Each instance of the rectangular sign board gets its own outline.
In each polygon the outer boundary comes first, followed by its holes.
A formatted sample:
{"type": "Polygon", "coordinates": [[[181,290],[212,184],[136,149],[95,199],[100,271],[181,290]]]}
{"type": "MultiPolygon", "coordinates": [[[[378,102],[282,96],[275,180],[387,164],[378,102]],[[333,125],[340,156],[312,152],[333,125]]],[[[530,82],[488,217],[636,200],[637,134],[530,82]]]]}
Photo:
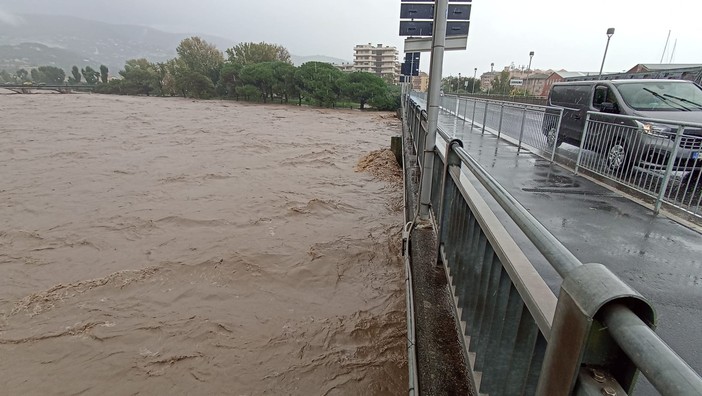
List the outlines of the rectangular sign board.
{"type": "Polygon", "coordinates": [[[509,84],[511,86],[522,86],[523,84],[523,80],[521,79],[510,79],[509,84]]]}
{"type": "Polygon", "coordinates": [[[447,27],[446,36],[467,36],[469,29],[469,21],[447,21],[447,27]]]}
{"type": "Polygon", "coordinates": [[[414,19],[433,20],[434,16],[434,4],[401,4],[400,19],[414,19]]]}
{"type": "Polygon", "coordinates": [[[447,20],[462,20],[466,21],[470,20],[471,5],[455,4],[448,4],[448,13],[447,20]]]}
{"type": "MultiPolygon", "coordinates": [[[[432,39],[430,36],[425,38],[409,38],[405,39],[404,48],[404,53],[417,52],[431,52],[432,39]]],[[[452,50],[465,50],[467,47],[467,36],[455,36],[453,37],[447,37],[445,43],[445,50],[449,51],[452,50]]]]}
{"type": "Polygon", "coordinates": [[[431,36],[433,32],[433,21],[400,21],[400,36],[431,36]]]}
{"type": "MultiPolygon", "coordinates": [[[[400,30],[399,35],[402,36],[420,37],[427,36],[431,36],[433,32],[433,21],[400,21],[400,30]]],[[[467,36],[469,29],[469,21],[448,21],[446,35],[449,36],[467,36]]]]}

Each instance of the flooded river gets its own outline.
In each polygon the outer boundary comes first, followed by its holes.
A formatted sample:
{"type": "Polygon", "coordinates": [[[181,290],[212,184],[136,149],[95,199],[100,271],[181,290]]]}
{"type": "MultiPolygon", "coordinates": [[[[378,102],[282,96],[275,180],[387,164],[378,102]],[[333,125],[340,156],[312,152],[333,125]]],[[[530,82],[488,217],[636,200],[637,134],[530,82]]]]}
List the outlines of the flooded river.
{"type": "Polygon", "coordinates": [[[399,256],[402,213],[401,178],[383,150],[399,130],[399,122],[385,114],[171,98],[123,97],[82,94],[40,94],[32,95],[0,95],[0,382],[3,395],[77,394],[392,395],[406,394],[404,270],[399,256]]]}

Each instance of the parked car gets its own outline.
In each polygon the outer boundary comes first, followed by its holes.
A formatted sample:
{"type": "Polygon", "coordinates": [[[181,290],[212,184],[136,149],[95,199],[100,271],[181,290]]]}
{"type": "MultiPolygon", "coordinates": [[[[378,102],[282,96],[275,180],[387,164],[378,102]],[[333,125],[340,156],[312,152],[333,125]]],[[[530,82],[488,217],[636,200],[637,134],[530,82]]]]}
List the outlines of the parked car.
{"type": "MultiPolygon", "coordinates": [[[[664,168],[672,154],[678,123],[691,123],[702,124],[702,87],[690,81],[679,80],[630,79],[568,82],[554,83],[548,97],[548,105],[563,110],[563,116],[557,138],[555,117],[545,117],[542,128],[549,144],[557,146],[564,142],[602,153],[606,158],[608,167],[614,171],[627,170],[634,166],[644,166],[650,168],[664,168]],[[599,112],[604,115],[591,115],[591,121],[607,127],[589,128],[586,142],[581,142],[588,111],[599,112]],[[643,118],[639,120],[612,117],[605,114],[616,114],[643,118]],[[670,124],[646,122],[645,118],[670,120],[670,124]]],[[[683,138],[680,142],[673,169],[677,171],[691,171],[702,167],[702,127],[685,126],[683,138]]]]}

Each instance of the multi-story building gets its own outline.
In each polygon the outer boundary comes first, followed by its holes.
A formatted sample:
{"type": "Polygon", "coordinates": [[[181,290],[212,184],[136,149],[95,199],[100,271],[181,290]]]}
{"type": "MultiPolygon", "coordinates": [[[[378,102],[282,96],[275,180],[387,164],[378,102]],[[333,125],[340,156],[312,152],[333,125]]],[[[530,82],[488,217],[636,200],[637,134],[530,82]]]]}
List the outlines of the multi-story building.
{"type": "Polygon", "coordinates": [[[370,43],[367,45],[356,45],[354,48],[354,70],[367,72],[375,74],[383,78],[387,81],[395,83],[399,82],[400,66],[398,59],[399,52],[395,47],[389,46],[384,46],[381,44],[373,45],[370,43]]]}
{"type": "Polygon", "coordinates": [[[429,80],[429,76],[428,74],[424,72],[420,72],[418,76],[413,76],[411,82],[412,80],[412,84],[413,90],[421,92],[427,92],[428,90],[429,80]]]}

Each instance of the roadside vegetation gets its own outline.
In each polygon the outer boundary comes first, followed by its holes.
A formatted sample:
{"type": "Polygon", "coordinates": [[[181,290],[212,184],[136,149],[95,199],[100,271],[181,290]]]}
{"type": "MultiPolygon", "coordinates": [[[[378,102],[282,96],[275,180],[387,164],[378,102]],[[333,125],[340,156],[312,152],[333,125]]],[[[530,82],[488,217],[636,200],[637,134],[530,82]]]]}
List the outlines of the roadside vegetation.
{"type": "Polygon", "coordinates": [[[308,62],[298,67],[293,65],[288,50],[280,45],[265,43],[241,43],[223,52],[197,36],[183,39],[176,50],[177,56],[165,62],[152,62],[144,58],[128,60],[117,78],[108,79],[108,68],[102,64],[97,71],[89,66],[81,69],[74,65],[66,79],[65,71],[52,66],[43,66],[28,72],[22,69],[13,74],[0,70],[0,82],[22,83],[27,82],[54,85],[66,83],[72,85],[84,84],[95,85],[94,91],[98,93],[126,95],[173,96],[202,99],[220,98],[245,101],[305,104],[326,107],[358,107],[362,110],[367,106],[380,110],[396,110],[400,105],[400,88],[374,74],[359,71],[346,73],[330,64],[321,62],[308,62]]]}

